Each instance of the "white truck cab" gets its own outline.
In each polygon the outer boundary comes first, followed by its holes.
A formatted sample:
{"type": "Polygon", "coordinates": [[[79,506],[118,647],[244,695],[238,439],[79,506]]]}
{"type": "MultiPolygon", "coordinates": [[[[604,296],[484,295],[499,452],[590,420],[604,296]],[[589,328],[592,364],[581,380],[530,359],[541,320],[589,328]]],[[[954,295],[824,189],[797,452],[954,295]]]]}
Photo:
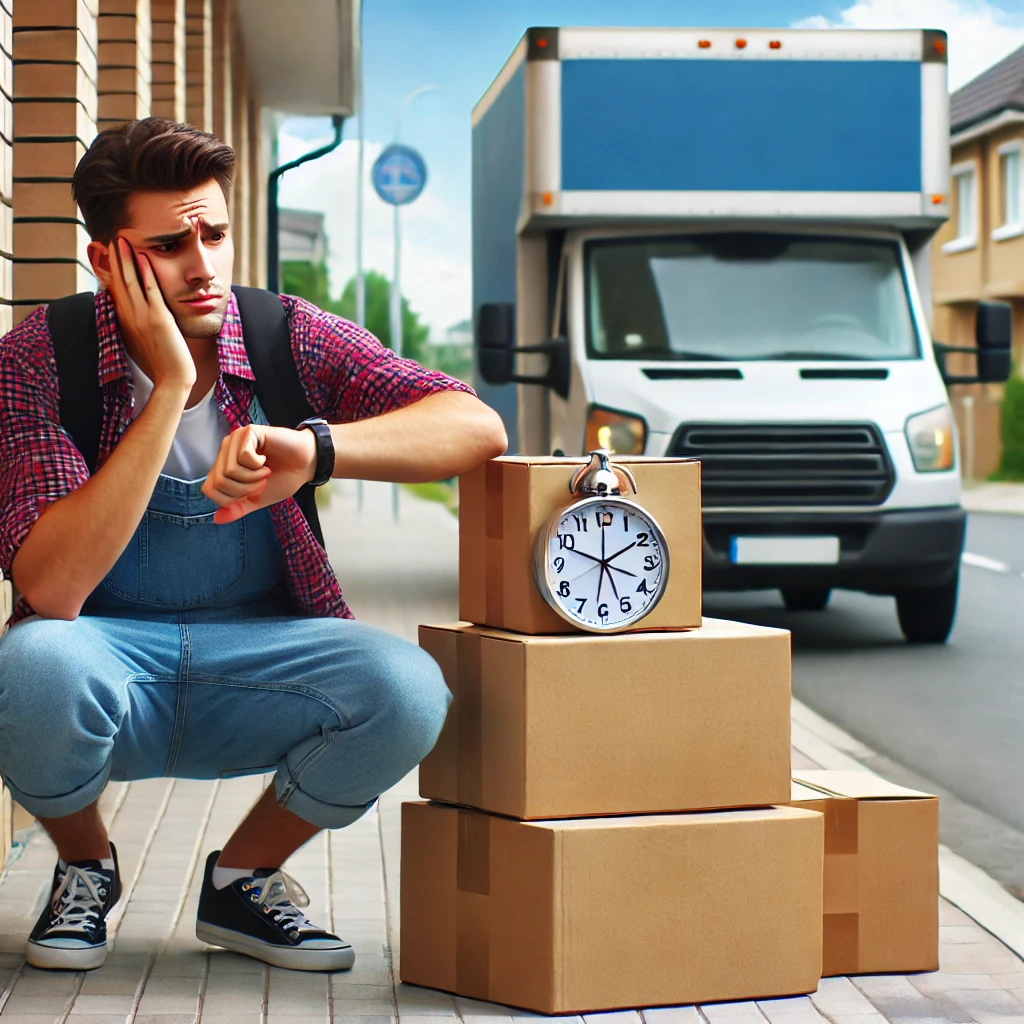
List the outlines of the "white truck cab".
{"type": "MultiPolygon", "coordinates": [[[[500,410],[519,454],[579,453],[599,447],[623,453],[696,457],[702,462],[705,589],[779,588],[791,609],[823,608],[833,587],[895,595],[902,632],[913,642],[944,642],[953,625],[964,530],[956,433],[947,390],[945,352],[929,335],[929,240],[948,213],[948,117],[944,35],[936,32],[728,32],[531,29],[474,113],[474,301],[482,396],[500,410]],[[820,119],[831,112],[842,121],[842,133],[820,119]]],[[[978,310],[978,380],[1002,380],[1009,372],[1010,308],[993,302],[978,310]]]]}

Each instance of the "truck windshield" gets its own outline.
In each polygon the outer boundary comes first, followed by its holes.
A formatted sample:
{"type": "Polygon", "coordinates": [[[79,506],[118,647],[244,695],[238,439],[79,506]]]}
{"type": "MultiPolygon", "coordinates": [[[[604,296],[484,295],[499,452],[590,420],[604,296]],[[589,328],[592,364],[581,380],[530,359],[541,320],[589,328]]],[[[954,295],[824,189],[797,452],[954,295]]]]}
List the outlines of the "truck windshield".
{"type": "Polygon", "coordinates": [[[915,358],[920,355],[897,244],[884,241],[762,234],[724,233],[712,235],[595,241],[587,245],[588,350],[592,357],[639,360],[886,360],[915,358]]]}

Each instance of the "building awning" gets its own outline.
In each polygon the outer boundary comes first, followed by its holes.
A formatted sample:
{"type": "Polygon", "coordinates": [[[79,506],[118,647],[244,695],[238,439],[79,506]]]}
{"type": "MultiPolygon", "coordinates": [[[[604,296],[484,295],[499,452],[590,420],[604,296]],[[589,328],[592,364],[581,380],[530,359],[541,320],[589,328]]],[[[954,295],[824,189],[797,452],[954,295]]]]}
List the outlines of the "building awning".
{"type": "Polygon", "coordinates": [[[237,0],[239,19],[253,82],[263,106],[284,112],[308,115],[338,114],[348,117],[354,112],[359,55],[359,0],[303,0],[299,5],[273,0],[237,0]]]}

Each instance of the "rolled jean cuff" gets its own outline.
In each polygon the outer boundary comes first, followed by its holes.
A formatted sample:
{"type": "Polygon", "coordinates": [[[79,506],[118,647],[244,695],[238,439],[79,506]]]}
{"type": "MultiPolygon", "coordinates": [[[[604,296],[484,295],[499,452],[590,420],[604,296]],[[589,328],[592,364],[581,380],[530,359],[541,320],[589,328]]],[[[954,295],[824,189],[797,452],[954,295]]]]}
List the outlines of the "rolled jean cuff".
{"type": "Polygon", "coordinates": [[[327,803],[312,797],[305,793],[291,777],[287,770],[286,766],[282,763],[275,777],[274,783],[278,804],[309,823],[321,829],[339,829],[352,824],[364,815],[371,806],[376,802],[376,798],[365,804],[353,806],[327,803]]]}
{"type": "Polygon", "coordinates": [[[109,758],[103,769],[82,785],[68,792],[55,796],[39,796],[25,793],[7,778],[3,780],[13,799],[32,815],[38,818],[62,818],[82,810],[92,804],[100,797],[108,782],[111,770],[111,762],[109,758]]]}

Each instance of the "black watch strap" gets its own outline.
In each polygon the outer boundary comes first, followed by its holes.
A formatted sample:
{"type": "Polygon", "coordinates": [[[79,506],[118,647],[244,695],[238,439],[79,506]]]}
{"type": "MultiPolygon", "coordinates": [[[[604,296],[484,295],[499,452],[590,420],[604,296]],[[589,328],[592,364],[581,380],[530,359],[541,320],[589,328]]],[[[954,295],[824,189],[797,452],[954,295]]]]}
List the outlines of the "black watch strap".
{"type": "Polygon", "coordinates": [[[317,460],[315,474],[310,484],[314,487],[320,487],[329,481],[333,475],[335,459],[335,450],[332,436],[329,425],[323,418],[313,417],[302,421],[295,429],[311,429],[316,437],[317,460]]]}

